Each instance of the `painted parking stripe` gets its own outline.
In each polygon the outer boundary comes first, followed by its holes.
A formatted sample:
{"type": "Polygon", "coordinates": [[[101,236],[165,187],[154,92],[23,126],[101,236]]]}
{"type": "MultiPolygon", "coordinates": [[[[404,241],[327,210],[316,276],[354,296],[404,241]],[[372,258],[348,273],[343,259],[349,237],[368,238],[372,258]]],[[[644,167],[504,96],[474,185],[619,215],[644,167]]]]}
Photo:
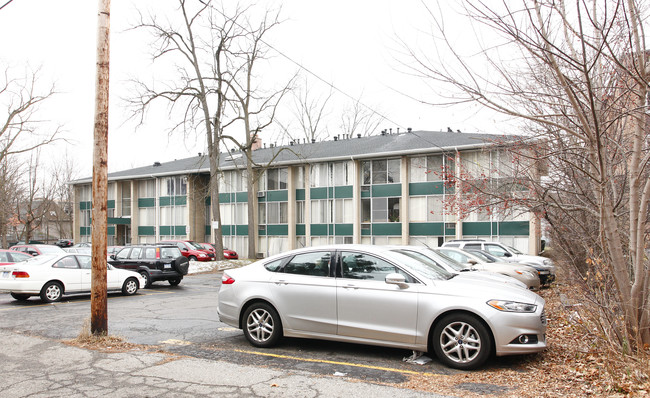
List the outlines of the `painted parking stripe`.
{"type": "Polygon", "coordinates": [[[233,350],[236,352],[254,355],[258,355],[272,357],[282,359],[287,359],[305,362],[309,362],[329,364],[362,368],[392,372],[416,375],[439,376],[439,374],[428,372],[421,372],[401,369],[384,367],[367,365],[345,362],[325,360],[308,358],[304,358],[285,355],[267,353],[255,351],[241,350],[233,350]]]}

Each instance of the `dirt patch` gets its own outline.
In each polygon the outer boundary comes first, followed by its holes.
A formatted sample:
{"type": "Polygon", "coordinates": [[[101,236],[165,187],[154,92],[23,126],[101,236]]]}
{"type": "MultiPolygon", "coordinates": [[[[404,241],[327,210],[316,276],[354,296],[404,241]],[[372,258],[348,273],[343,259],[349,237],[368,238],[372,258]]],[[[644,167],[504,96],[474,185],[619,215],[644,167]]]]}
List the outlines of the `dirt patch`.
{"type": "Polygon", "coordinates": [[[585,337],[584,328],[576,314],[566,302],[567,297],[574,302],[579,302],[578,293],[569,286],[561,283],[538,292],[546,301],[546,309],[548,320],[547,338],[548,346],[546,351],[536,355],[493,358],[487,366],[482,370],[447,376],[414,376],[401,387],[463,397],[578,397],[650,397],[650,363],[647,356],[643,358],[624,357],[602,347],[595,345],[585,337]]]}

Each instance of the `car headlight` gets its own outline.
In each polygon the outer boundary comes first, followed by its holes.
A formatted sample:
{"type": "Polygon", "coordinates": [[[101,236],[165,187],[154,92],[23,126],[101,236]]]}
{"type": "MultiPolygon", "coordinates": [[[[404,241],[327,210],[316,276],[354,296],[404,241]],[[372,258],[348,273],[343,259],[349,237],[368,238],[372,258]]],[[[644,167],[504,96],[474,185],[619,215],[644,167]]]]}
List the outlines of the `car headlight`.
{"type": "Polygon", "coordinates": [[[549,259],[545,259],[544,261],[543,259],[543,264],[547,266],[553,265],[552,264],[552,263],[549,259]]]}
{"type": "Polygon", "coordinates": [[[199,253],[199,257],[205,257],[208,255],[204,253],[199,253]]]}
{"type": "Polygon", "coordinates": [[[532,272],[524,270],[515,270],[515,272],[521,275],[523,275],[529,278],[534,278],[535,276],[532,272]]]}
{"type": "Polygon", "coordinates": [[[537,306],[533,304],[523,303],[511,301],[499,300],[494,299],[487,302],[487,304],[496,309],[500,311],[508,312],[531,313],[535,313],[537,306]]]}

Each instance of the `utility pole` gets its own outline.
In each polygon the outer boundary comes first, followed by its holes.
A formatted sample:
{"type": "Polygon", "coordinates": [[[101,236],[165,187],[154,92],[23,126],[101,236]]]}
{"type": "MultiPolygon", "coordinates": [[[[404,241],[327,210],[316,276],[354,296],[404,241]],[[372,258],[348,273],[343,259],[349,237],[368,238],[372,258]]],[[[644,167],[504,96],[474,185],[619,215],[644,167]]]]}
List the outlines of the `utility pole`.
{"type": "Polygon", "coordinates": [[[95,335],[108,334],[107,299],[107,203],[108,171],[107,163],[108,131],[109,88],[110,22],[110,0],[99,0],[98,17],[96,93],[96,105],[94,121],[94,141],[93,164],[92,195],[92,269],[91,296],[91,332],[95,335]]]}

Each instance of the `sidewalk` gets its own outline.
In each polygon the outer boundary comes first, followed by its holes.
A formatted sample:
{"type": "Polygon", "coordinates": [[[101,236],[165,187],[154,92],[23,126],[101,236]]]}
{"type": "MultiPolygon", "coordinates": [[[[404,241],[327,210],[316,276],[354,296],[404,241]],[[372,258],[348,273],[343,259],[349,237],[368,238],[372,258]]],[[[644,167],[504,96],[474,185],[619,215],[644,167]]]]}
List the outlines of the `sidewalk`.
{"type": "Polygon", "coordinates": [[[82,349],[66,345],[57,341],[17,334],[6,330],[0,330],[0,397],[152,397],[156,396],[173,397],[339,397],[362,396],[401,398],[399,397],[441,397],[435,395],[356,381],[334,376],[324,377],[301,371],[286,373],[272,369],[254,366],[243,366],[226,362],[174,356],[163,353],[139,351],[111,353],[82,349]]]}

